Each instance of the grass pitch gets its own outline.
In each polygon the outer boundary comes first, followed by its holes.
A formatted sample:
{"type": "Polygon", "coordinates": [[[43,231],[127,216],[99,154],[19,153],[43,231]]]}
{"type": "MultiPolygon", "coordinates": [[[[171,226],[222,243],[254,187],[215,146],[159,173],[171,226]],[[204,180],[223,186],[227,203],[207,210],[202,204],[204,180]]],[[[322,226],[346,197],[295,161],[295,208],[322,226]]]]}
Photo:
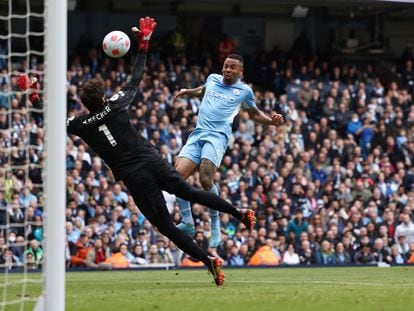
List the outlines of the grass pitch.
{"type": "MultiPolygon", "coordinates": [[[[414,310],[414,267],[380,268],[362,268],[309,268],[287,269],[226,269],[226,283],[221,289],[212,284],[212,280],[205,270],[139,271],[72,272],[66,274],[66,310],[81,311],[180,310],[247,310],[251,311],[266,310],[310,311],[373,310],[377,311],[414,310]]],[[[9,302],[23,297],[33,298],[40,294],[40,285],[27,285],[26,294],[22,294],[22,284],[7,287],[7,293],[3,293],[9,302]]],[[[28,301],[23,309],[20,305],[6,306],[5,310],[33,310],[33,303],[28,301]]],[[[8,274],[9,283],[20,278],[19,274],[8,274]]],[[[39,279],[39,275],[29,274],[30,279],[39,279]]]]}

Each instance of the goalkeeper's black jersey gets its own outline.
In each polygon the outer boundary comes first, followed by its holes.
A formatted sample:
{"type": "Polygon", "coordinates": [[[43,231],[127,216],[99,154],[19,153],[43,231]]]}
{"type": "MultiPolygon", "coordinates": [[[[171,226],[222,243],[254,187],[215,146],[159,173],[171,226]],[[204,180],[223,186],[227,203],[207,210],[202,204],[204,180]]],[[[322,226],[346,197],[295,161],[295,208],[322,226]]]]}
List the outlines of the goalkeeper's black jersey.
{"type": "Polygon", "coordinates": [[[75,118],[69,118],[67,122],[67,131],[80,137],[102,158],[111,169],[117,179],[121,179],[145,165],[152,165],[161,164],[164,160],[159,152],[144,138],[140,135],[130,122],[128,108],[135,95],[136,87],[129,87],[128,82],[120,92],[116,94],[106,101],[101,111],[88,115],[75,118]]]}

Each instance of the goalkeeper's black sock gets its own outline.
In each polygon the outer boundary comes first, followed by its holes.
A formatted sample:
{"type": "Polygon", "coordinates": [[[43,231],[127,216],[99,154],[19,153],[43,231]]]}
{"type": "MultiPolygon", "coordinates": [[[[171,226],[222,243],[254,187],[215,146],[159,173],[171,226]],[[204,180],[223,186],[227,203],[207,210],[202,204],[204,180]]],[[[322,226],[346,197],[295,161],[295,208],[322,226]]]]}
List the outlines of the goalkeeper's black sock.
{"type": "Polygon", "coordinates": [[[207,252],[197,246],[191,237],[177,228],[173,223],[166,207],[164,207],[159,209],[159,212],[154,217],[148,218],[152,224],[156,226],[161,233],[176,244],[179,248],[192,257],[201,261],[208,267],[210,267],[210,261],[207,252]]]}
{"type": "Polygon", "coordinates": [[[174,193],[179,197],[188,201],[198,203],[206,206],[212,209],[232,215],[240,220],[242,217],[241,211],[228,202],[224,200],[218,196],[210,192],[202,190],[198,190],[190,186],[184,182],[179,184],[176,188],[174,193]]]}

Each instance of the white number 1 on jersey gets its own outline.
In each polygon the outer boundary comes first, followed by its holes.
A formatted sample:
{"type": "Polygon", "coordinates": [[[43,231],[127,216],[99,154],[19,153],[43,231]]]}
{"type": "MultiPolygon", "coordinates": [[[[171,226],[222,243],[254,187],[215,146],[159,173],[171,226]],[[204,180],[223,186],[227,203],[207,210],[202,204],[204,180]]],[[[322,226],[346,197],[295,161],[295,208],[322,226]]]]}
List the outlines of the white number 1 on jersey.
{"type": "Polygon", "coordinates": [[[113,147],[117,145],[117,143],[115,139],[114,138],[106,125],[107,124],[104,124],[98,127],[99,131],[102,131],[108,140],[109,142],[113,147]]]}

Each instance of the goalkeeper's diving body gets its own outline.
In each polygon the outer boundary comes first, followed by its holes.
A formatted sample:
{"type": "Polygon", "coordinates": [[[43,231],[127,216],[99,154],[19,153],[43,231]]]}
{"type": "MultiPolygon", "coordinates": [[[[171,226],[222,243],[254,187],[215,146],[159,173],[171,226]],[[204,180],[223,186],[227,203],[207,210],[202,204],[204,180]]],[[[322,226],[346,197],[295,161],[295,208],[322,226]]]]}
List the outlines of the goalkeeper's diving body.
{"type": "MultiPolygon", "coordinates": [[[[244,64],[243,58],[236,54],[230,54],[225,59],[222,69],[222,75],[210,73],[205,84],[194,89],[182,89],[176,94],[176,98],[182,96],[190,96],[202,98],[196,128],[191,133],[186,143],[180,152],[175,164],[175,168],[184,178],[188,178],[195,170],[199,168],[200,180],[203,189],[219,195],[219,191],[214,183],[214,176],[217,169],[220,165],[228,144],[231,133],[233,120],[241,109],[247,112],[252,120],[261,124],[277,126],[283,124],[283,116],[275,113],[271,118],[258,109],[255,103],[253,91],[249,86],[241,81],[244,64]]],[[[182,221],[177,227],[190,235],[194,235],[195,230],[189,202],[180,196],[177,200],[182,216],[182,221]]],[[[220,244],[221,236],[219,214],[217,210],[209,208],[209,212],[211,220],[211,230],[210,247],[214,249],[220,244]]]]}
{"type": "MultiPolygon", "coordinates": [[[[245,224],[248,229],[253,229],[255,222],[254,211],[247,209],[239,209],[234,207],[228,202],[209,192],[198,190],[189,186],[177,171],[172,167],[168,163],[154,147],[136,131],[130,121],[128,109],[134,98],[143,74],[147,56],[149,40],[156,25],[154,19],[148,17],[140,20],[140,31],[136,27],[132,28],[139,42],[139,48],[130,78],[122,87],[121,91],[107,100],[104,96],[104,88],[103,81],[98,79],[91,79],[83,85],[80,97],[82,104],[88,108],[89,114],[84,116],[70,117],[67,121],[67,131],[83,139],[106,163],[112,171],[115,178],[122,181],[128,189],[137,205],[146,218],[163,234],[189,255],[203,262],[209,269],[217,286],[223,285],[224,275],[222,271],[222,262],[219,258],[211,257],[194,243],[191,237],[175,227],[168,212],[162,192],[164,190],[185,199],[218,209],[219,211],[231,214],[245,224]]],[[[31,84],[26,75],[20,77],[19,84],[22,89],[32,88],[31,99],[35,98],[37,83],[31,84]]]]}

